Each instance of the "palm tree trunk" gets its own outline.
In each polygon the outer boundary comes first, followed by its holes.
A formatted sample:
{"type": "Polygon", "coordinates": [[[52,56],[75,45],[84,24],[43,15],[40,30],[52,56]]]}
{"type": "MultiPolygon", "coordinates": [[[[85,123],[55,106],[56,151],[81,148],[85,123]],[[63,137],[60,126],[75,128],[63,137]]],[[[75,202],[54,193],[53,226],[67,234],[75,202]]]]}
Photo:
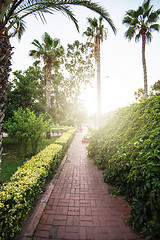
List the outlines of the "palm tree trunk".
{"type": "Polygon", "coordinates": [[[101,78],[100,63],[100,39],[98,35],[97,38],[97,51],[96,55],[97,59],[96,58],[97,66],[97,127],[99,128],[101,121],[101,78]]]}
{"type": "Polygon", "coordinates": [[[51,106],[51,80],[52,74],[51,76],[52,68],[52,63],[50,62],[49,61],[46,65],[46,94],[47,108],[49,109],[51,106]]]}
{"type": "Polygon", "coordinates": [[[146,45],[145,37],[145,33],[143,33],[142,36],[142,62],[143,66],[144,78],[144,89],[145,99],[149,98],[148,97],[148,90],[147,75],[147,69],[146,65],[145,50],[145,43],[146,45]]]}
{"type": "MultiPolygon", "coordinates": [[[[52,70],[52,62],[50,61],[48,61],[46,65],[46,97],[47,105],[47,109],[48,111],[50,107],[51,109],[51,86],[52,70]]],[[[49,132],[51,131],[47,132],[46,136],[49,140],[51,137],[51,132],[49,132]]]]}
{"type": "Polygon", "coordinates": [[[2,123],[4,118],[5,112],[6,103],[7,99],[7,87],[9,75],[9,73],[11,70],[10,65],[11,67],[11,62],[12,48],[10,44],[8,34],[7,36],[7,31],[5,28],[1,28],[0,26],[0,165],[1,163],[1,157],[3,148],[2,145],[2,140],[3,136],[2,131],[2,123]]]}

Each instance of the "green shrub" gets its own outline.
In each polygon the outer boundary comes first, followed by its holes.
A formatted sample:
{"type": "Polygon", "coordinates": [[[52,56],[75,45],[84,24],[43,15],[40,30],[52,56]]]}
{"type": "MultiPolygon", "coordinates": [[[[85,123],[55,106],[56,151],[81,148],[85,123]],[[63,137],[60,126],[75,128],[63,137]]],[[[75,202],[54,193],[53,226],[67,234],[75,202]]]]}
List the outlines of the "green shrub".
{"type": "Polygon", "coordinates": [[[131,204],[132,209],[131,213],[132,217],[131,221],[132,227],[139,229],[146,233],[147,239],[160,239],[160,233],[159,231],[160,227],[160,148],[160,97],[153,97],[140,103],[134,104],[128,107],[123,108],[116,111],[112,118],[106,122],[106,123],[100,130],[96,132],[92,138],[88,148],[88,154],[100,168],[104,170],[104,175],[105,181],[111,183],[118,188],[120,192],[124,195],[131,204]]]}
{"type": "Polygon", "coordinates": [[[33,111],[28,110],[30,109],[24,110],[21,108],[17,109],[19,110],[12,112],[14,113],[13,117],[6,122],[4,123],[3,127],[7,132],[9,136],[15,139],[19,146],[21,155],[24,151],[25,156],[27,152],[28,141],[30,140],[31,141],[32,149],[34,154],[37,152],[38,144],[43,135],[43,133],[47,131],[49,127],[48,127],[50,123],[50,120],[45,120],[45,115],[41,114],[37,117],[33,111]]]}
{"type": "Polygon", "coordinates": [[[30,159],[29,161],[25,162],[23,166],[18,168],[18,169],[11,178],[9,182],[1,187],[0,198],[0,239],[3,240],[9,239],[10,237],[14,236],[14,233],[20,230],[20,225],[25,218],[27,214],[30,209],[33,202],[36,199],[40,192],[42,187],[50,173],[55,171],[60,163],[62,156],[62,151],[64,155],[64,150],[73,137],[74,135],[74,131],[68,133],[68,138],[64,137],[66,141],[63,141],[63,145],[57,144],[52,144],[48,146],[43,150],[35,156],[30,159]]]}

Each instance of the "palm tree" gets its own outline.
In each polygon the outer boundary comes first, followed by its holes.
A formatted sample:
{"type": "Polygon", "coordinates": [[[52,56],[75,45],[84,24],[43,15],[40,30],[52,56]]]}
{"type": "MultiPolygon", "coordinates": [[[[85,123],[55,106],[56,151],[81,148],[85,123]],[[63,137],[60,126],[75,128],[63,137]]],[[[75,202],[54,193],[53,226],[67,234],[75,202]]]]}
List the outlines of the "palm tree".
{"type": "Polygon", "coordinates": [[[36,39],[31,43],[38,49],[36,50],[30,50],[30,51],[29,55],[33,57],[34,58],[42,58],[45,65],[46,81],[46,92],[47,108],[49,109],[51,106],[51,88],[52,70],[53,64],[56,62],[57,58],[58,58],[63,55],[64,51],[64,48],[60,44],[60,40],[55,38],[56,39],[52,39],[49,34],[45,32],[45,33],[42,38],[43,42],[42,44],[37,40],[36,39]]]}
{"type": "Polygon", "coordinates": [[[141,37],[142,39],[142,60],[144,76],[144,91],[145,97],[147,100],[148,96],[148,92],[147,73],[146,61],[145,52],[146,44],[147,42],[151,42],[152,38],[152,31],[159,31],[160,27],[160,25],[156,23],[159,19],[160,9],[153,11],[153,5],[151,5],[151,1],[149,0],[145,0],[142,5],[143,6],[139,6],[138,10],[131,10],[127,11],[125,16],[123,20],[123,24],[125,24],[129,27],[124,36],[130,40],[134,37],[136,42],[140,40],[141,37]]]}
{"type": "MultiPolygon", "coordinates": [[[[94,39],[94,54],[95,60],[97,67],[97,127],[101,126],[100,125],[101,119],[101,78],[100,59],[100,43],[103,42],[104,39],[107,39],[107,32],[103,24],[102,25],[103,18],[104,17],[100,16],[98,21],[96,18],[88,18],[88,22],[90,26],[86,29],[88,30],[83,33],[91,40],[94,39]]],[[[111,19],[106,19],[115,34],[116,34],[116,29],[111,19]]]]}
{"type": "Polygon", "coordinates": [[[61,12],[67,15],[75,24],[78,31],[78,23],[70,6],[78,5],[79,6],[83,6],[94,11],[102,16],[106,19],[108,19],[109,15],[107,11],[102,7],[98,4],[93,2],[90,0],[48,0],[50,1],[43,0],[1,0],[0,3],[0,161],[1,163],[2,143],[2,122],[4,117],[7,98],[7,88],[9,73],[11,70],[11,62],[12,48],[10,44],[10,38],[17,34],[20,39],[25,28],[24,20],[26,16],[33,14],[40,17],[42,21],[45,21],[44,14],[47,13],[55,13],[55,11],[61,12]]]}

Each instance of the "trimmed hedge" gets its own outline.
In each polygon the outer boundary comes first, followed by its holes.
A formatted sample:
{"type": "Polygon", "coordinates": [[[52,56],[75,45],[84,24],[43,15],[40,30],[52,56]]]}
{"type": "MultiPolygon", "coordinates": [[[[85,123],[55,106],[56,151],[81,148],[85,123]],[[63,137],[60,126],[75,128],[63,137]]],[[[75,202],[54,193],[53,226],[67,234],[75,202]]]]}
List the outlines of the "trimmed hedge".
{"type": "Polygon", "coordinates": [[[137,228],[146,233],[146,239],[150,239],[155,240],[160,239],[160,158],[160,96],[155,96],[140,103],[132,104],[131,106],[120,109],[114,113],[113,117],[109,120],[106,123],[100,130],[96,131],[90,142],[88,149],[88,155],[92,158],[99,168],[103,169],[105,181],[110,183],[118,188],[120,194],[123,194],[130,203],[132,208],[131,212],[132,216],[131,223],[133,228],[137,228]]]}
{"type": "Polygon", "coordinates": [[[9,239],[9,238],[14,236],[15,232],[20,231],[20,226],[22,222],[25,218],[29,211],[33,202],[37,197],[41,191],[42,187],[50,173],[55,171],[60,163],[62,158],[62,156],[67,149],[68,144],[70,143],[73,138],[75,131],[69,131],[69,134],[65,133],[64,139],[61,135],[61,139],[63,140],[63,145],[59,144],[52,144],[48,146],[43,150],[35,156],[32,157],[29,161],[25,162],[23,166],[18,168],[18,169],[7,184],[1,187],[0,198],[0,239],[3,240],[9,239]],[[66,134],[68,137],[67,139],[66,134]]]}
{"type": "Polygon", "coordinates": [[[57,144],[59,144],[63,146],[66,146],[66,141],[68,143],[69,141],[69,144],[72,138],[73,133],[74,134],[76,130],[75,129],[73,130],[68,131],[58,138],[55,142],[57,144]]]}
{"type": "Polygon", "coordinates": [[[71,129],[73,130],[68,131],[58,138],[55,142],[55,144],[59,144],[63,146],[62,156],[63,154],[63,157],[65,153],[72,140],[74,133],[75,135],[76,130],[75,129],[71,129]]]}
{"type": "Polygon", "coordinates": [[[51,131],[54,135],[54,133],[61,134],[66,132],[70,130],[73,130],[73,127],[65,126],[55,126],[51,128],[51,131]]]}

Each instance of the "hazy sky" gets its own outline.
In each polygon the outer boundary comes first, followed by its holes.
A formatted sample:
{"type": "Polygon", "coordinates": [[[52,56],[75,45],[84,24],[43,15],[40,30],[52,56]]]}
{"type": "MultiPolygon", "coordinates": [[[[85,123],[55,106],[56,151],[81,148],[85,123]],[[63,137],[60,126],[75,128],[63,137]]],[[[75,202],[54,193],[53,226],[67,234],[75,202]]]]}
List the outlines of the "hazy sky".
{"type": "MultiPolygon", "coordinates": [[[[108,30],[108,37],[101,47],[102,97],[102,105],[103,113],[115,109],[115,108],[124,106],[135,101],[134,92],[138,90],[138,88],[143,88],[143,75],[141,49],[141,40],[139,43],[135,43],[134,39],[129,42],[125,39],[124,34],[127,29],[126,26],[122,25],[122,20],[127,10],[132,9],[136,9],[142,4],[143,0],[93,0],[103,6],[109,13],[117,29],[117,36],[114,35],[109,25],[105,21],[105,26],[108,30]]],[[[78,33],[74,24],[72,21],[62,14],[57,12],[53,15],[46,15],[47,24],[42,24],[40,20],[38,22],[35,17],[27,17],[26,22],[27,29],[22,38],[20,42],[19,42],[16,37],[11,40],[11,43],[14,47],[14,54],[12,60],[13,65],[12,66],[13,71],[18,70],[26,70],[33,62],[32,58],[28,56],[29,49],[33,49],[31,43],[34,39],[38,39],[41,43],[41,38],[44,33],[45,32],[49,33],[52,38],[58,38],[61,40],[61,44],[65,47],[68,43],[72,43],[76,40],[85,42],[86,38],[82,37],[82,33],[87,29],[87,17],[98,17],[98,15],[83,7],[73,7],[74,12],[79,23],[80,29],[80,33],[78,33]]],[[[148,85],[149,87],[160,79],[160,33],[153,32],[153,38],[151,43],[146,45],[146,56],[148,76],[148,85]]],[[[92,80],[94,88],[88,87],[83,96],[86,107],[92,112],[96,111],[96,84],[94,79],[92,80]]],[[[153,0],[151,1],[154,6],[154,10],[160,8],[160,0],[153,0]]]]}

